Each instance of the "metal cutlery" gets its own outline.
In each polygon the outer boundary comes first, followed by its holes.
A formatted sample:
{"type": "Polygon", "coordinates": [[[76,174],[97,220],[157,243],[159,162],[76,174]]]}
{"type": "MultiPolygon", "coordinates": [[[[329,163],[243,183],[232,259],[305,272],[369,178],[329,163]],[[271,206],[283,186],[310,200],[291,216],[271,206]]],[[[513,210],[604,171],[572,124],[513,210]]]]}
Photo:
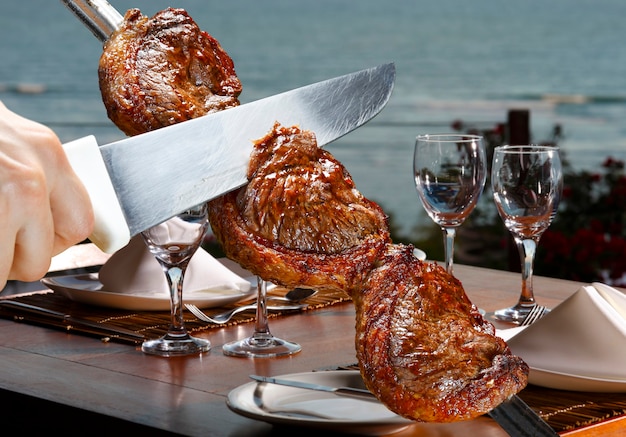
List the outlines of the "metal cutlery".
{"type": "Polygon", "coordinates": [[[302,288],[298,287],[293,289],[292,289],[283,296],[267,296],[267,301],[276,301],[292,303],[298,303],[311,297],[317,294],[317,290],[306,288],[302,288]]]}
{"type": "MultiPolygon", "coordinates": [[[[317,294],[317,290],[306,288],[302,288],[299,287],[292,289],[283,296],[271,295],[267,295],[266,300],[269,301],[282,302],[292,304],[297,304],[317,294]]],[[[244,301],[257,302],[257,297],[256,295],[244,301]]]]}
{"type": "MultiPolygon", "coordinates": [[[[218,324],[224,324],[231,320],[233,316],[239,313],[250,310],[256,310],[257,306],[255,302],[255,304],[246,305],[234,308],[226,312],[211,316],[206,314],[196,306],[192,304],[185,304],[185,307],[195,316],[204,322],[218,324]]],[[[305,304],[293,305],[269,306],[267,307],[268,311],[278,311],[299,310],[307,307],[306,303],[305,304]]]]}
{"type": "Polygon", "coordinates": [[[61,0],[72,13],[103,43],[108,39],[112,32],[118,29],[123,20],[123,16],[111,5],[105,0],[61,0]]]}
{"type": "Polygon", "coordinates": [[[250,378],[258,382],[274,384],[312,390],[322,391],[341,396],[345,396],[379,403],[379,401],[369,390],[351,387],[333,387],[301,381],[298,381],[258,375],[249,375],[250,378]]]}
{"type": "Polygon", "coordinates": [[[77,317],[61,312],[21,302],[8,299],[6,300],[0,300],[0,313],[5,312],[12,316],[15,321],[28,321],[48,326],[60,327],[67,331],[74,331],[94,335],[101,336],[104,342],[114,338],[135,344],[140,343],[145,340],[144,336],[133,331],[108,324],[77,317]]]}
{"type": "Polygon", "coordinates": [[[519,326],[528,326],[532,324],[538,320],[546,314],[549,310],[544,306],[539,305],[535,305],[522,321],[519,326]]]}

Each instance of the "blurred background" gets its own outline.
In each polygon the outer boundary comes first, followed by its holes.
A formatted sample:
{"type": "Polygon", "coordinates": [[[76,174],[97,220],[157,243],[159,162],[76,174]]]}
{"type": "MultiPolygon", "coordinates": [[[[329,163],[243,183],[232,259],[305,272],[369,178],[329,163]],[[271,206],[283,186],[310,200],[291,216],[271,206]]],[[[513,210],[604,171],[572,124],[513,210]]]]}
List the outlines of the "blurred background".
{"type": "MultiPolygon", "coordinates": [[[[590,214],[587,221],[552,226],[568,241],[573,239],[567,233],[593,228],[594,216],[607,199],[600,196],[619,186],[626,152],[626,28],[623,24],[626,3],[621,0],[528,0],[521,2],[442,0],[438,2],[414,0],[314,0],[232,0],[219,2],[204,0],[109,0],[121,13],[135,6],[148,16],[168,6],[185,8],[202,28],[214,36],[231,56],[243,85],[243,103],[307,84],[387,62],[395,62],[398,74],[393,96],[381,114],[365,126],[326,147],[347,167],[362,194],[380,204],[389,214],[395,241],[413,242],[435,259],[443,259],[440,235],[419,204],[412,176],[413,140],[418,133],[479,130],[489,134],[493,144],[507,141],[506,118],[511,108],[530,111],[529,135],[534,142],[558,142],[569,164],[568,173],[584,191],[575,193],[578,199],[587,198],[586,211],[572,210],[581,206],[564,198],[562,218],[590,214]]],[[[0,16],[0,98],[11,110],[51,126],[64,142],[93,133],[102,144],[118,139],[124,135],[108,120],[97,85],[97,65],[102,48],[100,42],[57,0],[7,1],[0,16]]],[[[457,240],[459,262],[508,268],[493,261],[502,258],[497,250],[506,250],[506,231],[494,218],[490,193],[486,191],[478,213],[457,240]],[[475,244],[485,232],[493,238],[489,246],[475,244]]],[[[622,206],[612,204],[611,231],[603,227],[592,231],[605,241],[612,235],[623,239],[622,206]]],[[[544,257],[537,260],[543,274],[566,275],[563,271],[578,270],[569,258],[557,267],[544,257]]],[[[610,255],[614,261],[623,252],[615,251],[610,255]]],[[[593,272],[608,270],[600,265],[593,272]]]]}

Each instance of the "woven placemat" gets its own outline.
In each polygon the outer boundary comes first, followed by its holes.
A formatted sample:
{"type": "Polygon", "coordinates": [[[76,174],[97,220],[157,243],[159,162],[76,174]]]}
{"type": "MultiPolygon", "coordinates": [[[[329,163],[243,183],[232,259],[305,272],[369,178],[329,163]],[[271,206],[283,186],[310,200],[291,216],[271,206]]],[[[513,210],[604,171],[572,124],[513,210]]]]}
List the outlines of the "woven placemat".
{"type": "MultiPolygon", "coordinates": [[[[626,393],[593,393],[558,390],[529,385],[518,395],[557,432],[569,431],[597,423],[626,414],[626,393]]],[[[148,338],[158,338],[166,333],[170,323],[170,312],[143,312],[129,311],[86,305],[71,301],[62,296],[50,292],[14,298],[18,301],[69,314],[73,316],[130,330],[143,335],[148,338]]],[[[319,292],[305,302],[309,305],[302,310],[269,313],[269,317],[273,318],[320,308],[351,300],[346,294],[339,292],[319,292]]],[[[220,325],[202,322],[185,310],[184,314],[186,327],[192,333],[245,323],[253,322],[255,318],[254,311],[237,314],[228,324],[220,325]]],[[[343,366],[334,366],[320,370],[358,369],[356,363],[343,366]]],[[[209,314],[244,304],[239,303],[228,306],[203,310],[209,314]]],[[[268,291],[268,295],[284,295],[285,289],[278,288],[268,291]]],[[[0,316],[8,318],[12,315],[0,311],[0,316]]],[[[49,325],[63,328],[62,324],[50,322],[49,325]]]]}
{"type": "MultiPolygon", "coordinates": [[[[91,321],[129,330],[142,335],[149,339],[162,337],[167,331],[170,325],[170,313],[165,311],[132,311],[88,305],[72,301],[65,297],[51,292],[18,297],[13,300],[60,312],[91,321]]],[[[342,302],[351,301],[350,297],[345,293],[337,291],[321,291],[304,301],[308,305],[300,310],[273,311],[268,314],[268,318],[272,318],[321,308],[342,302]]],[[[192,333],[255,321],[255,312],[251,310],[237,314],[226,324],[214,324],[201,321],[184,309],[184,320],[187,330],[192,333]]],[[[202,310],[209,315],[252,302],[249,300],[217,308],[208,308],[202,310]]],[[[276,287],[267,292],[268,296],[284,296],[287,290],[280,287],[276,287]]],[[[36,323],[63,328],[63,324],[54,321],[37,318],[36,323]]],[[[0,306],[0,316],[6,318],[13,318],[13,312],[0,306]]],[[[113,337],[111,341],[128,342],[123,339],[117,339],[113,337]]],[[[280,303],[272,302],[272,306],[280,306],[280,303]]],[[[29,322],[29,318],[24,318],[23,322],[29,322]]],[[[71,331],[81,333],[78,328],[71,331]]]]}
{"type": "Polygon", "coordinates": [[[597,423],[626,414],[626,393],[599,393],[577,392],[543,388],[533,385],[529,385],[518,395],[551,426],[558,432],[572,430],[597,423]]]}
{"type": "MultiPolygon", "coordinates": [[[[599,423],[626,414],[626,393],[601,393],[579,392],[551,389],[537,386],[530,384],[517,395],[547,422],[557,433],[575,430],[587,426],[599,423]]],[[[319,370],[359,370],[358,364],[343,365],[330,367],[319,370]]]]}

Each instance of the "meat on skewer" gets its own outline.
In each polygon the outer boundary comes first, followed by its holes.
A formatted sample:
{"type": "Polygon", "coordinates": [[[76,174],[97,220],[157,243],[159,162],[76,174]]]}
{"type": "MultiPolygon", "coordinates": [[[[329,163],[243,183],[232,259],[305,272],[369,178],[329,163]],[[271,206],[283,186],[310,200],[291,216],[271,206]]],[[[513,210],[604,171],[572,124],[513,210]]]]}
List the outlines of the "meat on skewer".
{"type": "Polygon", "coordinates": [[[473,418],[486,413],[523,388],[527,384],[528,367],[519,357],[513,356],[505,342],[496,336],[494,327],[482,317],[465,293],[460,282],[438,265],[419,261],[413,254],[413,246],[392,243],[382,209],[359,193],[346,169],[328,152],[317,148],[314,135],[295,127],[287,128],[276,125],[267,136],[256,142],[250,165],[248,186],[210,202],[210,219],[214,231],[229,257],[263,278],[288,287],[303,286],[344,290],[351,295],[356,307],[356,350],[361,373],[368,388],[391,410],[405,417],[424,422],[448,422],[473,418]]]}
{"type": "MultiPolygon", "coordinates": [[[[249,185],[210,202],[211,225],[228,256],[262,278],[288,287],[305,286],[320,289],[340,289],[350,294],[356,306],[356,353],[366,386],[389,408],[400,415],[419,421],[447,422],[468,419],[484,414],[527,385],[528,366],[510,350],[469,301],[459,281],[434,264],[420,262],[412,254],[414,248],[391,242],[387,219],[381,208],[358,193],[347,170],[329,153],[317,147],[314,134],[295,127],[283,127],[276,124],[265,137],[257,141],[249,167],[249,185]]],[[[237,105],[241,87],[231,60],[216,40],[200,30],[183,9],[165,9],[149,19],[133,8],[127,12],[121,29],[114,33],[105,45],[99,68],[100,87],[108,115],[125,134],[134,135],[237,105]]]]}
{"type": "Polygon", "coordinates": [[[235,73],[233,61],[222,48],[217,40],[199,28],[192,18],[182,9],[167,8],[148,19],[137,9],[131,9],[126,12],[122,26],[112,34],[105,44],[99,63],[99,81],[102,97],[109,117],[126,135],[135,135],[239,105],[238,97],[243,87],[235,73]]]}
{"type": "Polygon", "coordinates": [[[428,422],[448,422],[474,418],[489,411],[526,386],[529,368],[519,357],[513,355],[505,342],[496,336],[494,326],[485,320],[466,295],[460,282],[435,263],[422,262],[413,256],[413,246],[390,244],[360,290],[355,290],[352,295],[356,308],[356,352],[362,375],[367,387],[386,405],[399,415],[416,420],[428,422]]]}
{"type": "Polygon", "coordinates": [[[276,125],[265,137],[257,141],[250,162],[247,185],[210,202],[209,216],[212,228],[227,255],[265,280],[281,284],[286,287],[308,287],[320,289],[339,289],[350,293],[352,288],[363,281],[386,244],[390,241],[386,215],[378,205],[366,199],[356,190],[352,179],[344,167],[328,152],[318,147],[314,134],[295,127],[287,128],[276,125]]]}

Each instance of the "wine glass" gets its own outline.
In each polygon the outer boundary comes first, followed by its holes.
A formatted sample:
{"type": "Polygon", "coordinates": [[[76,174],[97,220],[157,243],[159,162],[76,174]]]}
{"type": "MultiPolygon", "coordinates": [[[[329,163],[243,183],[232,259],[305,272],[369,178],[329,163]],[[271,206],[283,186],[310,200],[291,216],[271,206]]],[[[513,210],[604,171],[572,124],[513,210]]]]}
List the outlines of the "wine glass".
{"type": "Polygon", "coordinates": [[[249,337],[228,343],[223,346],[223,353],[228,356],[232,356],[256,358],[266,358],[289,355],[295,354],[301,350],[301,346],[296,343],[281,339],[276,337],[270,332],[268,324],[267,299],[267,282],[261,278],[257,276],[257,303],[255,324],[253,334],[249,337]]]}
{"type": "Polygon", "coordinates": [[[532,282],[535,254],[540,237],[550,225],[557,211],[562,189],[562,173],[560,156],[558,147],[533,145],[495,147],[494,151],[491,180],[495,204],[506,227],[512,234],[518,249],[521,261],[522,283],[521,294],[517,303],[511,307],[494,311],[495,319],[520,324],[536,304],[534,296],[532,282]]]}
{"type": "Polygon", "coordinates": [[[142,345],[142,351],[149,354],[164,356],[175,356],[196,354],[208,351],[211,345],[208,340],[193,337],[189,335],[184,325],[183,312],[183,285],[185,272],[189,262],[193,255],[197,250],[208,228],[208,209],[207,204],[203,203],[143,232],[142,235],[148,248],[163,268],[170,289],[171,307],[171,322],[167,333],[159,339],[145,341],[142,345]]]}
{"type": "Polygon", "coordinates": [[[417,136],[415,145],[413,166],[415,182],[418,194],[428,215],[443,230],[445,254],[445,266],[448,273],[453,274],[454,241],[457,227],[461,225],[475,207],[485,184],[487,169],[485,148],[482,136],[466,134],[429,134],[417,136]]]}

